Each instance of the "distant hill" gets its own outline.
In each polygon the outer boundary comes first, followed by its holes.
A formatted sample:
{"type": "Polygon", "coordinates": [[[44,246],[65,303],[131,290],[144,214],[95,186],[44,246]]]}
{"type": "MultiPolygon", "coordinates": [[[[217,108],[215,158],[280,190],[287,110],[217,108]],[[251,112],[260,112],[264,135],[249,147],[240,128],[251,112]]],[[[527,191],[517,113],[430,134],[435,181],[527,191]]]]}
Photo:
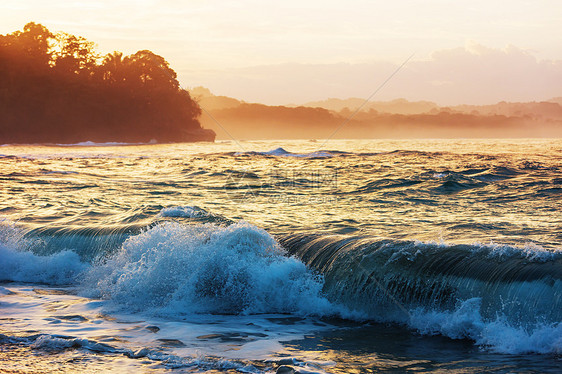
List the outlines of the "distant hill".
{"type": "Polygon", "coordinates": [[[203,109],[201,120],[203,125],[214,130],[219,139],[228,139],[232,136],[236,139],[291,139],[308,138],[321,139],[330,137],[339,138],[486,138],[535,137],[562,137],[562,106],[555,102],[508,103],[504,102],[492,105],[475,106],[471,105],[461,105],[453,107],[439,107],[436,103],[422,101],[412,102],[402,99],[385,102],[367,103],[351,118],[356,109],[364,103],[364,99],[332,99],[308,103],[302,106],[269,106],[261,104],[246,103],[229,97],[213,95],[207,88],[199,87],[190,90],[203,109]]]}
{"type": "Polygon", "coordinates": [[[549,102],[556,103],[562,106],[562,97],[557,97],[547,100],[549,102]]]}
{"type": "Polygon", "coordinates": [[[461,105],[450,107],[449,110],[454,112],[467,113],[477,113],[484,116],[497,115],[502,115],[511,117],[515,116],[520,117],[527,117],[547,119],[562,119],[562,102],[560,103],[548,101],[542,102],[516,103],[502,102],[491,105],[482,105],[478,106],[472,105],[461,105]]]}
{"type": "Polygon", "coordinates": [[[421,101],[411,102],[404,99],[400,99],[384,102],[378,101],[365,103],[365,99],[357,98],[342,99],[332,98],[326,100],[310,102],[303,104],[303,106],[324,108],[332,111],[339,112],[347,110],[352,112],[363,105],[361,109],[363,111],[375,110],[375,111],[383,113],[404,114],[417,114],[426,113],[434,109],[438,108],[438,105],[432,102],[426,101],[421,101]]]}
{"type": "Polygon", "coordinates": [[[190,89],[190,93],[192,97],[199,105],[207,110],[214,110],[234,108],[242,104],[243,102],[236,99],[225,96],[216,96],[212,94],[210,90],[204,87],[199,86],[194,88],[190,89]]]}

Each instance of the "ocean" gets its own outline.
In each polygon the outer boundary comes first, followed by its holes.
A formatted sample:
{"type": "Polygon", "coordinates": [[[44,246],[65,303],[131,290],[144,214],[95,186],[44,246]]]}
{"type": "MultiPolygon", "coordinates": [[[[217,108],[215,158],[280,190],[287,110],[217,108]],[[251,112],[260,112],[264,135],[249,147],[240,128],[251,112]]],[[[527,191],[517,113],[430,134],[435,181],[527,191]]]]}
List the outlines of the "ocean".
{"type": "Polygon", "coordinates": [[[451,373],[558,373],[562,371],[562,140],[549,139],[442,140],[333,140],[225,141],[159,145],[101,144],[0,146],[0,372],[78,372],[82,373],[129,372],[333,373],[428,372],[451,373]]]}

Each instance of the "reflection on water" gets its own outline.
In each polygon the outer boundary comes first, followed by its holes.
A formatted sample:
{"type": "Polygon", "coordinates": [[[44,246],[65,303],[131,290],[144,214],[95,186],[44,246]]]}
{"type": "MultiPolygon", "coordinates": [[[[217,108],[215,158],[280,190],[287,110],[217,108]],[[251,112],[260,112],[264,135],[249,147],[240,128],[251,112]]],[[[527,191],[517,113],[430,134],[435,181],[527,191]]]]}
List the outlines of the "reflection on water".
{"type": "Polygon", "coordinates": [[[559,372],[560,366],[560,249],[562,238],[562,140],[332,140],[319,149],[319,141],[255,141],[232,143],[89,147],[0,146],[0,279],[0,307],[0,369],[45,371],[52,367],[67,372],[86,371],[271,372],[289,366],[304,372],[353,373],[386,372],[559,372]],[[277,238],[296,258],[291,258],[274,242],[277,238]],[[388,312],[388,305],[400,314],[400,319],[388,312]],[[369,323],[349,322],[360,317],[369,323]]]}
{"type": "Polygon", "coordinates": [[[231,220],[245,219],[273,233],[315,229],[340,233],[365,233],[384,237],[471,243],[475,241],[522,245],[530,241],[549,247],[560,246],[562,175],[562,144],[559,140],[399,141],[338,141],[327,142],[320,158],[316,153],[318,144],[305,141],[266,141],[242,142],[243,150],[235,143],[158,145],[118,147],[41,147],[5,146],[1,148],[0,167],[0,212],[4,216],[33,228],[58,227],[121,227],[132,224],[140,226],[151,223],[164,207],[195,206],[231,220]],[[279,154],[267,152],[280,146],[298,155],[279,154]]]}
{"type": "Polygon", "coordinates": [[[451,340],[441,336],[421,336],[399,326],[383,324],[354,325],[349,323],[345,328],[309,335],[300,340],[286,342],[287,352],[301,361],[331,363],[335,365],[328,369],[330,373],[377,373],[430,372],[464,373],[483,372],[506,373],[517,372],[523,367],[533,368],[531,372],[556,373],[561,359],[551,358],[538,359],[536,357],[525,355],[507,355],[490,353],[478,348],[469,340],[451,340]]]}

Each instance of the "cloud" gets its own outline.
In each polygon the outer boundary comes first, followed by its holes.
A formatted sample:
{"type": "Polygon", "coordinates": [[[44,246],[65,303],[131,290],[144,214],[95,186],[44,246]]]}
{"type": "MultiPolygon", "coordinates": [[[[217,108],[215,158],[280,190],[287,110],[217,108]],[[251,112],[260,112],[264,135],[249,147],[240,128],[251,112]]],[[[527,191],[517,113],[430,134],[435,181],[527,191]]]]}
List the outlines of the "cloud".
{"type": "MultiPolygon", "coordinates": [[[[411,100],[430,100],[442,105],[494,103],[500,101],[527,101],[542,100],[562,95],[562,61],[539,60],[529,51],[510,45],[502,49],[495,49],[473,42],[469,42],[463,47],[436,51],[427,60],[412,60],[388,82],[373,99],[384,100],[402,97],[411,100]]],[[[300,103],[332,97],[344,98],[353,97],[367,98],[400,65],[381,61],[359,64],[340,63],[336,64],[289,64],[265,65],[224,70],[204,71],[180,71],[180,78],[190,86],[203,85],[218,94],[231,96],[252,102],[262,102],[270,104],[300,103]]]]}

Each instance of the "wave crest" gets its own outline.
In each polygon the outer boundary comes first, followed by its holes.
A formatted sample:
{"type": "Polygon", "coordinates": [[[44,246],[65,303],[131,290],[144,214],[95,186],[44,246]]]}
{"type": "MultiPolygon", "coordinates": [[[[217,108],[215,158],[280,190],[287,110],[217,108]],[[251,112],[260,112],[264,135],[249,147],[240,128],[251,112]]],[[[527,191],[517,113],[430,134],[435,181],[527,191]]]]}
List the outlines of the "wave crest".
{"type": "Polygon", "coordinates": [[[0,222],[0,281],[33,282],[57,285],[70,284],[74,282],[77,275],[83,272],[89,266],[81,261],[77,253],[67,250],[48,256],[40,256],[29,251],[31,245],[30,241],[24,238],[24,233],[12,224],[0,222]]]}

